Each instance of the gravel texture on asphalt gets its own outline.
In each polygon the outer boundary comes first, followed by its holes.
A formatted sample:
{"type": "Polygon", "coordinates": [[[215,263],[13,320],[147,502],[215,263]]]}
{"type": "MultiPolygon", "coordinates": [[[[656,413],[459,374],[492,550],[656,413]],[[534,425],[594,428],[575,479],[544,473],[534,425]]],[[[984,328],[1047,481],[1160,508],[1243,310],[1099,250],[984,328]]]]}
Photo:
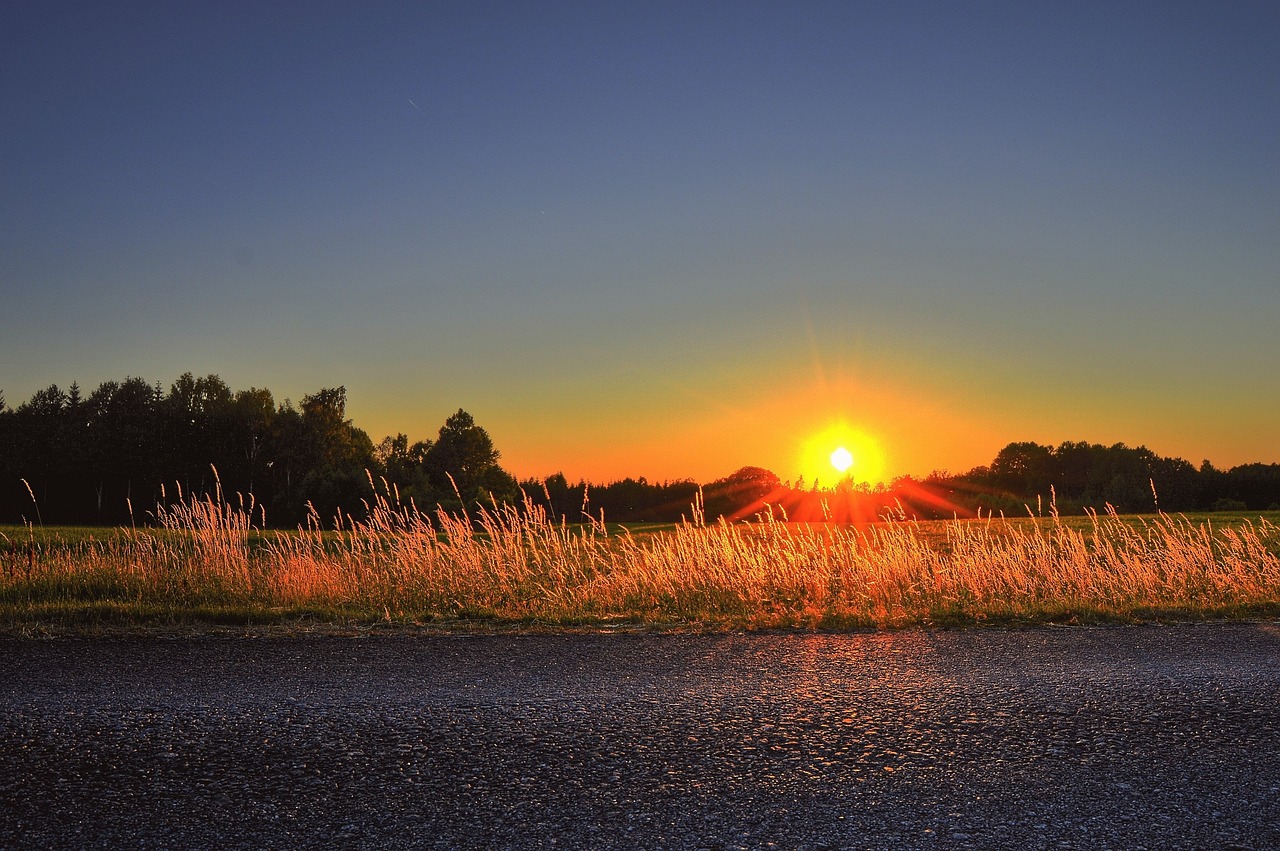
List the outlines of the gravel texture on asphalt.
{"type": "Polygon", "coordinates": [[[1280,626],[1270,624],[1011,631],[917,631],[854,634],[304,638],[65,639],[0,641],[0,845],[10,848],[272,847],[429,848],[1280,848],[1280,626]]]}

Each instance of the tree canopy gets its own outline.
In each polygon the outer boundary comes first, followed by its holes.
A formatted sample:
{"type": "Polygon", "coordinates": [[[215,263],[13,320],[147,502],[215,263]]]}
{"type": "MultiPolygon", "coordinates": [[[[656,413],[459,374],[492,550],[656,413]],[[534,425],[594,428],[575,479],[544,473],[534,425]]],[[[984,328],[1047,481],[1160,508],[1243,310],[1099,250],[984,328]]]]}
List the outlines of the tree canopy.
{"type": "Polygon", "coordinates": [[[37,504],[44,522],[108,524],[143,522],[158,503],[194,493],[252,494],[271,525],[296,526],[313,511],[326,526],[341,514],[359,514],[373,494],[370,479],[383,479],[427,510],[440,503],[456,509],[480,500],[508,501],[518,497],[516,481],[498,465],[499,454],[487,432],[464,410],[449,417],[435,442],[411,443],[403,434],[377,445],[346,416],[346,387],[323,388],[302,398],[296,407],[288,400],[278,404],[270,390],[260,388],[232,391],[218,375],[198,377],[185,372],[167,390],[139,378],[105,382],[84,399],[75,383],[68,392],[53,384],[12,410],[0,407],[0,523],[34,517],[37,504]],[[461,502],[448,478],[458,483],[461,502]]]}

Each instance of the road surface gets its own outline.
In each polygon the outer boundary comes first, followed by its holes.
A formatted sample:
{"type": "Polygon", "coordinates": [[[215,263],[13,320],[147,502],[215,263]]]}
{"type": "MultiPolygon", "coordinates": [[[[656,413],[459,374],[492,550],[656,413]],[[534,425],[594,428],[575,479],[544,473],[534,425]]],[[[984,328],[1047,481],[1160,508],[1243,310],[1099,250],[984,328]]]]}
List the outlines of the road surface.
{"type": "Polygon", "coordinates": [[[1280,625],[1254,624],[1011,631],[918,631],[833,635],[222,638],[0,641],[0,846],[11,848],[262,847],[435,848],[1280,848],[1280,625]]]}

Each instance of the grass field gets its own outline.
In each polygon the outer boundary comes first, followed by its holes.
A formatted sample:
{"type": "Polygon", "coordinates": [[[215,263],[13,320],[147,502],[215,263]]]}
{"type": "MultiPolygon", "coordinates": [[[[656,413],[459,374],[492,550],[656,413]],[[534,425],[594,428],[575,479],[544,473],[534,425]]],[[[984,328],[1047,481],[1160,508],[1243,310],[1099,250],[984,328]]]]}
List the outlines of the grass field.
{"type": "Polygon", "coordinates": [[[193,500],[158,511],[154,529],[0,527],[0,630],[10,634],[220,626],[422,626],[447,629],[648,628],[716,630],[779,628],[834,629],[936,625],[1071,623],[1270,617],[1280,616],[1280,515],[1271,514],[1056,517],[884,523],[865,527],[792,524],[765,517],[746,523],[704,523],[696,505],[688,522],[673,526],[627,527],[555,523],[532,504],[484,510],[470,519],[440,513],[429,518],[379,498],[365,521],[285,532],[253,529],[248,512],[217,500],[193,500]]]}

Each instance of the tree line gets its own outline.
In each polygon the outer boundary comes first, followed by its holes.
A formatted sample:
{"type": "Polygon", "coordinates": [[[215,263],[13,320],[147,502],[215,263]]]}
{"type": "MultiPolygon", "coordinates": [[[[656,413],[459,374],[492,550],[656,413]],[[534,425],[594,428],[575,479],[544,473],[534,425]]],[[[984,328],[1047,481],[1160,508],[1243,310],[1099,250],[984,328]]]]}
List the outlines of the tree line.
{"type": "Polygon", "coordinates": [[[314,513],[326,527],[340,514],[359,515],[372,497],[371,475],[398,487],[402,498],[429,510],[441,505],[452,510],[483,500],[510,501],[518,497],[518,484],[497,464],[499,455],[486,431],[461,409],[446,420],[435,439],[410,443],[403,434],[376,444],[346,416],[346,387],[324,388],[299,400],[277,402],[270,390],[253,388],[233,392],[217,374],[198,378],[187,372],[167,389],[139,378],[105,382],[86,397],[74,382],[65,392],[54,384],[12,410],[0,403],[0,522],[30,521],[106,525],[144,522],[156,505],[194,494],[252,495],[259,514],[254,521],[285,528],[302,524],[314,513]]]}
{"type": "Polygon", "coordinates": [[[1144,447],[1065,442],[1056,447],[1021,441],[1002,448],[990,464],[955,475],[937,471],[922,479],[907,476],[871,488],[844,482],[829,488],[787,482],[763,468],[747,467],[704,485],[689,479],[659,482],[633,477],[607,483],[569,482],[563,474],[519,482],[499,464],[500,455],[488,433],[463,409],[448,417],[434,438],[411,442],[407,435],[388,436],[376,444],[346,416],[346,388],[323,388],[294,404],[258,387],[233,392],[217,375],[198,377],[186,372],[166,389],[139,378],[105,382],[86,397],[74,382],[66,391],[52,385],[11,409],[0,392],[0,522],[113,525],[145,522],[157,505],[195,494],[252,495],[257,523],[290,529],[315,516],[327,527],[339,516],[362,517],[376,489],[427,513],[439,507],[454,512],[529,499],[558,519],[672,523],[697,511],[708,519],[753,517],[762,513],[789,520],[863,522],[886,518],[937,518],[1050,511],[1049,500],[1064,515],[1113,506],[1119,512],[1280,509],[1280,464],[1248,464],[1224,470],[1157,455],[1144,447]]]}

